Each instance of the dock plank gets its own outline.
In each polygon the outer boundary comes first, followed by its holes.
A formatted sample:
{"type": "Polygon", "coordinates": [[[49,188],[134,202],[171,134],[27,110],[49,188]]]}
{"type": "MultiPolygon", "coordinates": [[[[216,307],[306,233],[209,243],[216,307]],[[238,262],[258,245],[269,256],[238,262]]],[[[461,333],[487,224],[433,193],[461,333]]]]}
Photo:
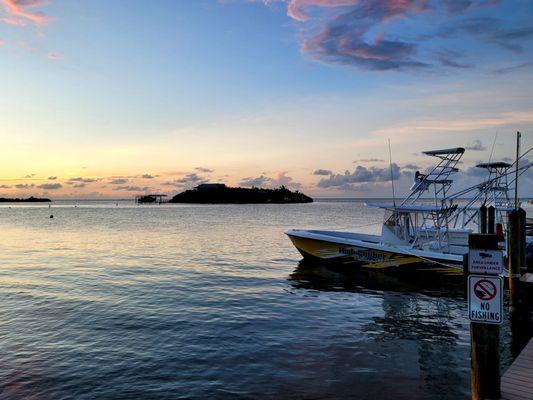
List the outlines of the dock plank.
{"type": "Polygon", "coordinates": [[[532,338],[513,363],[501,378],[501,395],[502,400],[533,400],[533,340],[532,338]]]}
{"type": "Polygon", "coordinates": [[[520,389],[526,390],[530,392],[528,393],[533,393],[533,382],[528,382],[528,380],[516,379],[510,379],[505,381],[505,383],[511,387],[520,387],[520,389]]]}

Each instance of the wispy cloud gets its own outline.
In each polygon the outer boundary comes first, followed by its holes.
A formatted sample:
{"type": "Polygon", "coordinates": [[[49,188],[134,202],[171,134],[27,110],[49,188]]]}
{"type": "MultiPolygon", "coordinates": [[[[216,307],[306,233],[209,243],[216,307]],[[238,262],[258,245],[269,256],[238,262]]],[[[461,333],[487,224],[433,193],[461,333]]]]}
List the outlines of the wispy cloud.
{"type": "Polygon", "coordinates": [[[354,160],[353,163],[364,162],[369,162],[367,163],[376,162],[383,162],[386,160],[379,158],[366,158],[362,159],[354,160]]]}
{"type": "Polygon", "coordinates": [[[480,140],[475,140],[466,146],[465,145],[465,149],[475,151],[483,151],[487,149],[480,140]]]}
{"type": "MultiPolygon", "coordinates": [[[[475,62],[467,60],[469,52],[459,50],[454,39],[461,36],[462,41],[475,40],[480,45],[495,45],[512,52],[521,52],[527,42],[533,35],[533,23],[521,24],[499,11],[499,5],[514,4],[512,0],[287,0],[287,15],[298,23],[302,40],[301,49],[303,53],[320,62],[353,66],[362,69],[376,71],[401,71],[447,69],[451,70],[472,68],[476,67],[475,62]]],[[[255,0],[268,4],[281,1],[271,0],[255,0]]]]}
{"type": "MultiPolygon", "coordinates": [[[[382,29],[371,39],[367,37],[369,32],[375,29],[380,29],[382,25],[395,18],[421,13],[428,10],[428,5],[426,1],[413,0],[395,1],[380,1],[372,0],[342,6],[340,12],[328,21],[319,33],[305,39],[302,44],[302,51],[317,59],[328,62],[356,66],[364,69],[380,71],[427,68],[429,64],[417,57],[418,47],[416,43],[389,36],[388,37],[382,29]]],[[[329,3],[326,8],[332,8],[329,3]]],[[[289,15],[296,15],[290,11],[289,15]]],[[[318,5],[324,7],[323,3],[318,5]]],[[[316,2],[313,6],[317,6],[316,2]]]]}
{"type": "Polygon", "coordinates": [[[203,173],[211,173],[215,171],[213,170],[208,168],[202,167],[196,167],[195,170],[203,173]]]}
{"type": "Polygon", "coordinates": [[[240,186],[247,187],[259,187],[276,188],[281,186],[285,186],[293,189],[297,189],[302,186],[299,182],[295,182],[292,177],[288,176],[288,171],[280,171],[273,177],[268,177],[263,174],[257,177],[247,177],[242,179],[239,183],[240,186]]]}
{"type": "Polygon", "coordinates": [[[187,173],[184,177],[176,179],[177,180],[163,182],[162,185],[166,186],[185,187],[189,187],[198,185],[204,183],[208,182],[206,177],[201,176],[196,173],[187,173]]]}
{"type": "Polygon", "coordinates": [[[48,24],[52,20],[41,11],[37,10],[45,4],[45,0],[0,0],[0,5],[3,12],[0,15],[0,21],[5,23],[14,25],[25,26],[29,23],[31,23],[37,26],[42,26],[48,24]]]}
{"type": "Polygon", "coordinates": [[[482,129],[491,128],[513,124],[520,125],[533,124],[533,111],[515,111],[513,112],[507,112],[490,115],[473,115],[468,117],[453,119],[418,119],[410,122],[398,124],[393,126],[373,131],[378,138],[385,138],[393,136],[397,138],[408,138],[414,135],[430,134],[437,132],[464,132],[482,129]]]}
{"type": "Polygon", "coordinates": [[[418,165],[414,164],[407,164],[403,166],[404,171],[405,170],[418,170],[422,169],[422,167],[418,165]]]}
{"type": "Polygon", "coordinates": [[[80,183],[78,182],[85,183],[92,183],[97,182],[101,179],[97,178],[88,178],[80,177],[76,177],[74,178],[69,178],[66,183],[69,184],[80,183]]]}
{"type": "Polygon", "coordinates": [[[533,67],[533,61],[526,61],[528,62],[524,62],[506,67],[493,70],[492,73],[498,75],[503,75],[512,73],[521,70],[533,67]]]}
{"type": "Polygon", "coordinates": [[[129,179],[123,178],[117,178],[109,181],[110,184],[116,184],[121,185],[125,184],[129,182],[129,179]]]}
{"type": "Polygon", "coordinates": [[[62,188],[62,185],[59,183],[45,183],[47,184],[42,184],[37,186],[37,188],[48,190],[56,190],[62,188]]]}
{"type": "Polygon", "coordinates": [[[440,27],[434,35],[428,35],[428,38],[436,38],[470,37],[482,42],[496,45],[506,50],[517,53],[523,52],[523,44],[527,42],[533,35],[533,25],[516,26],[515,23],[508,27],[506,22],[494,16],[482,16],[478,17],[463,18],[456,20],[453,19],[440,27]]]}
{"type": "Polygon", "coordinates": [[[56,52],[50,52],[47,54],[47,58],[51,60],[59,60],[63,58],[64,57],[60,54],[56,52]]]}
{"type": "Polygon", "coordinates": [[[142,187],[138,186],[132,186],[126,185],[128,186],[120,186],[113,188],[113,190],[118,191],[138,192],[144,192],[152,188],[149,187],[147,186],[142,187]]]}
{"type": "MultiPolygon", "coordinates": [[[[363,184],[383,182],[387,182],[391,180],[391,167],[382,168],[372,167],[368,168],[360,165],[355,168],[354,172],[347,171],[343,174],[333,174],[326,178],[322,179],[318,182],[317,186],[321,188],[339,188],[343,190],[355,190],[359,184],[363,184]]],[[[397,164],[393,163],[392,166],[392,175],[396,180],[400,177],[402,170],[397,164]]]]}
{"type": "Polygon", "coordinates": [[[332,174],[332,171],[330,170],[322,169],[318,169],[313,172],[313,175],[323,176],[327,176],[332,174]]]}
{"type": "Polygon", "coordinates": [[[18,184],[14,185],[16,187],[14,188],[21,189],[29,189],[35,187],[35,185],[33,184],[18,184]]]}
{"type": "Polygon", "coordinates": [[[270,182],[270,178],[267,177],[263,175],[258,176],[260,177],[248,177],[244,178],[239,182],[239,186],[248,187],[261,187],[265,185],[269,182],[270,182]]]}
{"type": "Polygon", "coordinates": [[[281,171],[277,173],[275,177],[271,179],[270,183],[273,187],[286,186],[295,189],[300,188],[302,185],[299,183],[294,181],[293,178],[287,175],[289,173],[286,171],[281,171]]]}

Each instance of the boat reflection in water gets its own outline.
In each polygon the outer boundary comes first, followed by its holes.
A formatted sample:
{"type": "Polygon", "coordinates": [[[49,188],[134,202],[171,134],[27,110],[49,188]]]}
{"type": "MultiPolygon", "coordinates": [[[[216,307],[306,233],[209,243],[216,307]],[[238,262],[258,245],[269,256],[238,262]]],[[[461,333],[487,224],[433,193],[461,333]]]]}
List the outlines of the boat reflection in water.
{"type": "Polygon", "coordinates": [[[363,293],[388,291],[395,292],[415,292],[429,296],[448,297],[458,300],[464,300],[464,291],[462,270],[451,269],[443,267],[442,268],[420,264],[416,266],[395,267],[386,269],[352,268],[342,264],[323,263],[302,259],[290,277],[293,287],[323,291],[334,291],[338,290],[363,293]]]}
{"type": "MultiPolygon", "coordinates": [[[[345,303],[352,313],[359,316],[353,327],[353,344],[344,348],[344,352],[330,352],[323,357],[335,356],[337,360],[324,363],[329,364],[344,363],[346,369],[339,373],[339,379],[345,382],[353,393],[359,393],[364,399],[377,389],[377,398],[420,398],[457,399],[469,397],[469,375],[470,371],[468,326],[461,274],[445,268],[420,267],[413,271],[413,267],[380,270],[358,269],[312,264],[302,260],[289,278],[292,287],[298,291],[303,290],[309,295],[326,296],[330,301],[335,298],[345,303]],[[371,307],[371,301],[381,302],[381,307],[371,307]]],[[[338,316],[331,316],[331,320],[338,321],[338,316]]]]}

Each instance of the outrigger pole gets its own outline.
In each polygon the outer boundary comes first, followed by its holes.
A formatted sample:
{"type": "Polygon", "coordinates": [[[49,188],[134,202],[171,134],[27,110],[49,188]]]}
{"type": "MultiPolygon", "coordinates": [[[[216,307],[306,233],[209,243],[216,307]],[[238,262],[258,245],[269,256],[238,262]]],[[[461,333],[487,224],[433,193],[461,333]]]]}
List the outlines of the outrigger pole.
{"type": "Polygon", "coordinates": [[[391,176],[391,182],[393,199],[393,203],[394,207],[396,207],[395,198],[395,194],[394,179],[392,163],[391,147],[390,138],[388,139],[389,155],[389,160],[391,176]]]}
{"type": "Polygon", "coordinates": [[[518,202],[518,180],[519,176],[518,171],[519,165],[519,161],[521,134],[520,132],[517,132],[517,138],[516,153],[515,180],[515,208],[517,211],[519,207],[518,202]]]}

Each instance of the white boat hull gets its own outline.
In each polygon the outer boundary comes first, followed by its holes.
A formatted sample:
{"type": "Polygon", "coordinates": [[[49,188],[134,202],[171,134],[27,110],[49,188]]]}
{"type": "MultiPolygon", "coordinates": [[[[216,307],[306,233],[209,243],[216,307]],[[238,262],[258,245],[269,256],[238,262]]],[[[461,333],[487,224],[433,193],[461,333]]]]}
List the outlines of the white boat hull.
{"type": "Polygon", "coordinates": [[[351,262],[374,268],[379,268],[426,263],[435,263],[458,268],[462,268],[463,255],[459,254],[450,254],[428,251],[416,250],[406,246],[385,244],[380,242],[380,236],[346,232],[311,230],[290,230],[286,232],[294,245],[304,257],[337,262],[351,262]]]}

